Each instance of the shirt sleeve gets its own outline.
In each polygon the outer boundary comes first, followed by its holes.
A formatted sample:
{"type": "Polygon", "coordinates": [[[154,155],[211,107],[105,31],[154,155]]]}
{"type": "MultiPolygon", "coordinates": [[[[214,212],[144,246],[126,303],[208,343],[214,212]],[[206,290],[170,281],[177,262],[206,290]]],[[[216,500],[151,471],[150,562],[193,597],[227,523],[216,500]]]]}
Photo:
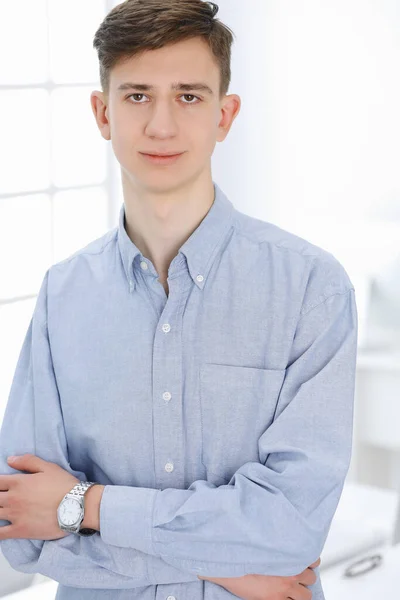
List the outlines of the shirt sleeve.
{"type": "MultiPolygon", "coordinates": [[[[273,421],[259,439],[259,462],[247,462],[236,471],[228,484],[217,487],[205,480],[197,480],[186,490],[172,489],[158,490],[120,486],[106,486],[100,503],[100,534],[107,544],[135,548],[160,557],[173,566],[207,577],[237,577],[252,573],[279,576],[292,576],[300,573],[320,557],[341,495],[351,458],[357,341],[357,314],[354,286],[319,298],[318,304],[303,314],[298,320],[273,421]]],[[[320,581],[314,585],[321,597],[320,581]]]]}
{"type": "MultiPolygon", "coordinates": [[[[11,455],[34,454],[45,460],[55,463],[81,480],[89,480],[84,472],[72,469],[68,461],[67,445],[59,396],[54,373],[47,329],[46,307],[48,270],[42,284],[34,311],[20,352],[7,403],[0,433],[0,474],[22,474],[8,465],[7,457],[11,455]]],[[[56,540],[14,539],[0,540],[0,549],[12,568],[25,573],[40,573],[66,585],[88,588],[132,588],[157,584],[198,581],[197,577],[163,561],[160,557],[148,555],[139,549],[123,547],[109,546],[98,533],[88,538],[72,534],[56,540]]],[[[0,519],[0,526],[11,524],[8,520],[0,519]]]]}

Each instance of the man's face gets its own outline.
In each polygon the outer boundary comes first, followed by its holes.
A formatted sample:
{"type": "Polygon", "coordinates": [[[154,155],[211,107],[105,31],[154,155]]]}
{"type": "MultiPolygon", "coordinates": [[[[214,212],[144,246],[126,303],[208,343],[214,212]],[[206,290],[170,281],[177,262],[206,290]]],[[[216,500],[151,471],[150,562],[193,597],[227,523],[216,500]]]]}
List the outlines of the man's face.
{"type": "Polygon", "coordinates": [[[121,166],[124,175],[141,186],[154,189],[163,189],[197,177],[204,171],[211,169],[211,157],[217,141],[224,140],[240,107],[240,99],[236,94],[219,99],[220,72],[206,43],[200,38],[193,38],[156,50],[146,51],[125,61],[121,61],[111,70],[109,98],[105,98],[101,92],[93,92],[91,102],[103,137],[111,141],[115,155],[121,166]],[[153,164],[140,153],[184,153],[172,164],[153,164]],[[211,89],[171,89],[172,84],[204,84],[211,89]],[[155,86],[150,91],[136,88],[118,89],[123,85],[128,83],[155,86]]]}

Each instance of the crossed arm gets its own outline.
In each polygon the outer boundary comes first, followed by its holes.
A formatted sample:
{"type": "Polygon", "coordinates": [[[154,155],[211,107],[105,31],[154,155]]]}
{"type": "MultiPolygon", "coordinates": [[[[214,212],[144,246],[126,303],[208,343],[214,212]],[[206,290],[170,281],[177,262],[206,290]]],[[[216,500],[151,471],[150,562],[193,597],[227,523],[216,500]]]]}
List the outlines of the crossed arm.
{"type": "MultiPolygon", "coordinates": [[[[260,454],[266,459],[259,463],[246,463],[235,474],[229,484],[217,487],[206,481],[197,480],[186,490],[170,489],[162,490],[107,485],[103,491],[100,507],[100,532],[87,539],[71,534],[56,540],[24,539],[0,539],[0,547],[11,566],[22,572],[44,574],[65,585],[93,588],[129,588],[167,583],[198,582],[199,577],[238,577],[252,573],[287,576],[298,574],[320,556],[340,495],[350,458],[357,322],[353,289],[326,299],[304,316],[299,324],[296,343],[299,356],[289,365],[281,392],[274,423],[260,437],[260,454]],[[312,431],[308,421],[312,417],[312,431]]],[[[53,371],[46,324],[40,309],[46,300],[41,289],[37,307],[27,332],[18,362],[0,434],[0,473],[11,474],[6,458],[11,454],[31,453],[57,465],[79,480],[88,480],[86,473],[72,469],[68,462],[67,447],[59,399],[53,371]],[[42,410],[47,412],[47,421],[53,424],[50,432],[36,417],[42,410]]]]}

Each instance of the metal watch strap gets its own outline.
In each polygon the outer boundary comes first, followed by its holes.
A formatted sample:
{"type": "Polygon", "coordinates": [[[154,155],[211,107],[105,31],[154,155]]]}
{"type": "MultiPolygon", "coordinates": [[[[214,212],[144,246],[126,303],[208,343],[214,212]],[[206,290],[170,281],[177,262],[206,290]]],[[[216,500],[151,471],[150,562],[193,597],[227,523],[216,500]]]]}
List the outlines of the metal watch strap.
{"type": "Polygon", "coordinates": [[[81,481],[75,485],[69,493],[70,494],[80,496],[84,495],[84,494],[91,486],[96,484],[98,482],[81,481]]]}
{"type": "MultiPolygon", "coordinates": [[[[91,486],[98,484],[98,482],[81,481],[75,485],[69,493],[74,496],[82,497],[91,486]]],[[[90,528],[82,528],[75,533],[85,537],[93,535],[98,531],[90,528]]]]}

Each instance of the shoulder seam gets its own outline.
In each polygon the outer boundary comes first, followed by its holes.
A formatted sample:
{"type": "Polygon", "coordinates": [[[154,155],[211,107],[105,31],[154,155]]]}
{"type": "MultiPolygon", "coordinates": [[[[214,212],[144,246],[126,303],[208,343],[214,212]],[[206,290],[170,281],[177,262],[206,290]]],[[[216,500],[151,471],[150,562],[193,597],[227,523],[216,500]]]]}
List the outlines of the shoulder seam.
{"type": "Polygon", "coordinates": [[[354,285],[353,287],[347,288],[345,291],[341,292],[336,292],[326,297],[321,301],[308,308],[305,312],[301,313],[300,312],[299,320],[304,316],[305,316],[310,312],[323,304],[328,300],[333,297],[337,295],[344,295],[348,294],[352,291],[355,291],[354,285]]]}
{"type": "MultiPolygon", "coordinates": [[[[234,228],[236,232],[249,241],[258,246],[262,244],[269,244],[280,250],[291,252],[296,254],[302,257],[321,258],[320,254],[318,252],[310,254],[306,254],[294,248],[283,246],[276,242],[267,239],[255,240],[250,237],[241,229],[237,219],[235,219],[234,228]]],[[[322,248],[316,247],[320,250],[327,253],[328,257],[335,258],[330,252],[322,248]]],[[[306,239],[303,240],[308,243],[306,239]]],[[[270,224],[273,225],[273,223],[270,224]]]]}
{"type": "Polygon", "coordinates": [[[53,264],[50,268],[61,266],[68,263],[79,256],[90,255],[94,256],[103,253],[110,243],[115,239],[118,228],[114,228],[113,230],[113,234],[107,243],[97,252],[88,252],[90,251],[83,252],[79,252],[79,249],[74,255],[67,258],[57,263],[53,264]]]}

